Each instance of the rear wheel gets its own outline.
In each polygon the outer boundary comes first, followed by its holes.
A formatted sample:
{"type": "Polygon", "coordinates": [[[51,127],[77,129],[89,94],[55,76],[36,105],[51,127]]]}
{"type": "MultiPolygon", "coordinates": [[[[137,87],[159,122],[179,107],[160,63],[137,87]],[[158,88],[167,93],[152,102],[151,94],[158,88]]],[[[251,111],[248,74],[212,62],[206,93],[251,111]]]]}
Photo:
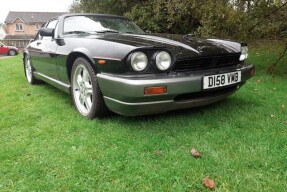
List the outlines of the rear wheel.
{"type": "Polygon", "coordinates": [[[29,59],[29,55],[25,55],[24,64],[26,78],[28,82],[29,83],[33,85],[33,84],[37,84],[39,82],[35,77],[33,73],[34,70],[33,69],[30,58],[29,59]]]}
{"type": "Polygon", "coordinates": [[[97,117],[102,117],[106,116],[109,112],[104,102],[103,96],[100,90],[100,88],[97,82],[96,75],[94,71],[89,62],[85,59],[80,57],[76,59],[73,65],[71,75],[72,92],[72,96],[74,104],[79,112],[84,116],[90,119],[97,117]]]}
{"type": "Polygon", "coordinates": [[[12,56],[16,55],[16,51],[12,49],[8,51],[8,55],[11,56],[12,56]]]}

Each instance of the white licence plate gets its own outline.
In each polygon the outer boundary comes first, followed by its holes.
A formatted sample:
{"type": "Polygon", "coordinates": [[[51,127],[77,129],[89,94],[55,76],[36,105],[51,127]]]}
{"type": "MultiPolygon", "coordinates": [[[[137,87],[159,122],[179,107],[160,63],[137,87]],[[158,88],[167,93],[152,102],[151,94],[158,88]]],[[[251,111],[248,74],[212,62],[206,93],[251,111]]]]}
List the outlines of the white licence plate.
{"type": "Polygon", "coordinates": [[[240,82],[241,82],[241,71],[236,71],[238,72],[233,72],[221,74],[206,76],[204,76],[203,81],[203,89],[208,89],[212,88],[221,87],[233,84],[240,82]]]}

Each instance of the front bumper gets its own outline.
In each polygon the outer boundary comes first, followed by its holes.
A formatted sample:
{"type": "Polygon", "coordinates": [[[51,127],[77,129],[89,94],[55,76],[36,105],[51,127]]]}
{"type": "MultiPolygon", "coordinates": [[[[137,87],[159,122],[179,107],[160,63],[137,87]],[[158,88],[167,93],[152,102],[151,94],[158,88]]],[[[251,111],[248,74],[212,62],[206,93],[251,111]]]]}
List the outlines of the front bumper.
{"type": "Polygon", "coordinates": [[[158,76],[154,75],[142,77],[117,76],[110,74],[105,74],[101,73],[97,74],[97,79],[107,107],[112,111],[119,114],[127,116],[131,116],[151,114],[167,112],[167,111],[201,106],[213,103],[226,98],[237,90],[252,76],[251,71],[254,70],[253,65],[246,65],[242,67],[234,70],[241,71],[241,83],[235,84],[231,86],[220,88],[218,88],[207,91],[202,88],[203,75],[209,75],[230,72],[229,68],[215,71],[209,71],[194,73],[183,73],[158,76]],[[149,87],[158,87],[161,86],[167,86],[167,93],[159,95],[144,95],[144,88],[149,87]]]}

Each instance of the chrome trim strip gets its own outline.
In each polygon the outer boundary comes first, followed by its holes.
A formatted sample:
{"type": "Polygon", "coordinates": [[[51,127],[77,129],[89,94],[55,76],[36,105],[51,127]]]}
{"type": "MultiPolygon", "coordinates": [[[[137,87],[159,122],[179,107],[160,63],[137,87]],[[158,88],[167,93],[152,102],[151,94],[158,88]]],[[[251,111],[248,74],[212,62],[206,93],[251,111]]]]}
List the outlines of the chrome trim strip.
{"type": "Polygon", "coordinates": [[[93,59],[98,59],[111,60],[118,61],[122,61],[122,59],[116,58],[102,57],[93,57],[93,59]]]}
{"type": "MultiPolygon", "coordinates": [[[[98,72],[97,77],[108,80],[113,81],[119,82],[121,83],[125,83],[133,85],[147,85],[147,86],[152,83],[153,84],[166,84],[164,85],[171,83],[178,83],[186,81],[195,80],[196,76],[189,76],[177,78],[176,77],[174,78],[167,77],[159,78],[155,77],[154,79],[130,79],[122,77],[118,77],[103,73],[99,73],[98,72]]],[[[200,78],[201,80],[201,77],[200,78]]]]}
{"type": "Polygon", "coordinates": [[[162,104],[174,102],[173,100],[158,101],[148,102],[132,103],[131,103],[120,101],[119,100],[104,96],[105,99],[108,99],[121,104],[131,106],[146,105],[158,104],[162,104]]]}
{"type": "Polygon", "coordinates": [[[37,72],[34,71],[33,74],[40,76],[55,83],[60,85],[68,89],[72,86],[70,85],[69,85],[58,80],[52,78],[41,73],[37,72]]]}

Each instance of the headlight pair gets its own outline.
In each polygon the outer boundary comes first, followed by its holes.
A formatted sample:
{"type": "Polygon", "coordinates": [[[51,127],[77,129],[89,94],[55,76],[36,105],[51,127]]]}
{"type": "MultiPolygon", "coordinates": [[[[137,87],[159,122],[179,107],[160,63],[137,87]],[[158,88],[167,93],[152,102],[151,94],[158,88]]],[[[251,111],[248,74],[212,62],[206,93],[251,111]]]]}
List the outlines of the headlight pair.
{"type": "Polygon", "coordinates": [[[241,46],[241,55],[239,60],[242,61],[243,61],[248,58],[248,47],[246,46],[241,46]]]}
{"type": "MultiPolygon", "coordinates": [[[[147,55],[143,52],[139,52],[141,51],[132,53],[131,58],[131,66],[133,69],[134,70],[140,72],[140,71],[144,71],[147,67],[148,63],[148,59],[147,55]]],[[[171,65],[172,60],[170,55],[168,52],[164,51],[159,51],[161,52],[156,53],[155,61],[158,69],[162,71],[164,71],[168,69],[171,65]]]]}

